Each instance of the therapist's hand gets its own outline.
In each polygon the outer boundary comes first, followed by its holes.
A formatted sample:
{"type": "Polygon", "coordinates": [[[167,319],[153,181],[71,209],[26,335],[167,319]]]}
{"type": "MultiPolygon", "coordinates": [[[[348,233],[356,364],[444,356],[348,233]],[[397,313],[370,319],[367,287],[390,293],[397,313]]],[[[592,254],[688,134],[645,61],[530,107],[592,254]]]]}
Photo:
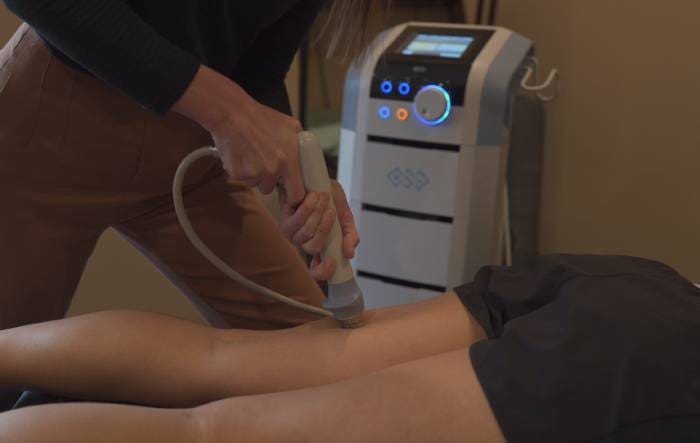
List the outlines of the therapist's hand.
{"type": "Polygon", "coordinates": [[[220,154],[223,166],[233,180],[241,182],[250,187],[256,187],[264,194],[270,194],[280,182],[284,183],[289,203],[294,206],[300,204],[306,195],[300,168],[298,133],[302,131],[302,126],[297,120],[261,104],[248,95],[242,88],[229,79],[205,66],[201,66],[195,78],[180,100],[173,106],[173,110],[191,118],[209,131],[220,154]]]}
{"type": "Polygon", "coordinates": [[[313,257],[310,269],[310,274],[316,281],[325,281],[331,278],[336,268],[335,260],[329,257],[321,260],[320,255],[328,241],[331,230],[337,216],[343,233],[342,250],[343,255],[349,259],[353,258],[360,239],[345,193],[338,181],[331,180],[332,196],[325,193],[312,192],[308,193],[302,204],[297,206],[290,204],[284,189],[280,190],[280,205],[281,209],[280,228],[287,239],[313,257]],[[337,213],[329,207],[329,198],[333,198],[337,213]]]}

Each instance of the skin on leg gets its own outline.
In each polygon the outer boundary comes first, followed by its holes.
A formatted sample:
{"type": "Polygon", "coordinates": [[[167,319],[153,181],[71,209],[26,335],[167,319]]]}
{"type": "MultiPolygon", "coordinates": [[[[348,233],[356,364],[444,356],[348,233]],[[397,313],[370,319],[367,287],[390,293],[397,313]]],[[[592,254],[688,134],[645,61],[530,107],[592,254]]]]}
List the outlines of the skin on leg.
{"type": "Polygon", "coordinates": [[[430,357],[395,366],[376,373],[329,385],[296,391],[228,399],[198,408],[196,412],[206,424],[208,443],[227,443],[234,437],[240,441],[271,442],[283,441],[312,443],[317,442],[359,443],[386,442],[419,443],[430,442],[439,443],[456,442],[493,443],[505,441],[473,369],[467,348],[430,357]]]}
{"type": "Polygon", "coordinates": [[[466,348],[396,366],[373,374],[316,388],[228,399],[189,410],[165,410],[126,406],[80,404],[33,407],[0,415],[0,440],[21,443],[40,442],[51,443],[84,443],[98,441],[105,443],[166,441],[170,443],[288,442],[311,443],[319,442],[356,443],[392,442],[413,443],[433,442],[438,443],[501,443],[505,440],[475,375],[466,348]]]}
{"type": "MultiPolygon", "coordinates": [[[[227,182],[225,173],[221,173],[189,190],[184,198],[189,218],[200,237],[219,257],[236,271],[258,283],[305,303],[320,307],[325,297],[319,286],[309,275],[309,270],[297,251],[282,235],[277,222],[252,191],[244,186],[227,182]]],[[[193,247],[180,226],[170,202],[144,216],[134,218],[118,228],[140,246],[150,258],[157,257],[157,266],[186,293],[196,295],[221,315],[231,327],[264,330],[286,328],[317,319],[315,315],[306,313],[261,296],[242,287],[215,268],[193,247]]]]}
{"type": "Polygon", "coordinates": [[[180,443],[210,443],[203,438],[202,427],[192,410],[160,409],[119,405],[79,403],[29,407],[5,413],[0,415],[0,441],[16,443],[125,443],[148,443],[157,442],[180,443]]]}
{"type": "Polygon", "coordinates": [[[325,384],[365,374],[408,361],[466,347],[485,336],[483,331],[465,310],[456,295],[452,294],[412,305],[406,305],[367,313],[367,326],[354,330],[340,329],[332,318],[308,324],[290,330],[268,331],[238,331],[218,330],[156,314],[127,312],[98,313],[49,323],[29,326],[0,333],[0,387],[26,387],[74,397],[110,401],[118,401],[169,407],[188,407],[234,396],[284,391],[325,384]]]}
{"type": "Polygon", "coordinates": [[[282,391],[326,384],[354,377],[427,356],[439,354],[466,347],[486,337],[484,331],[468,312],[455,294],[449,294],[430,300],[365,313],[365,326],[352,330],[339,328],[335,319],[328,319],[303,325],[288,332],[276,331],[260,335],[251,340],[224,346],[215,356],[219,361],[213,365],[225,377],[231,367],[246,365],[256,369],[237,381],[234,390],[237,396],[282,391]]]}

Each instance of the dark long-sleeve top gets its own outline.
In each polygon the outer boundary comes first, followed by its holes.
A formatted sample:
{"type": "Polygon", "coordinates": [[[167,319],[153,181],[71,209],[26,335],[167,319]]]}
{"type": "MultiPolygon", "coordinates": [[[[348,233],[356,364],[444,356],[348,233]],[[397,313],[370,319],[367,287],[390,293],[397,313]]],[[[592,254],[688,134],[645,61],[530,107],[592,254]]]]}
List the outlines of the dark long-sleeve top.
{"type": "Polygon", "coordinates": [[[201,64],[208,66],[240,84],[246,91],[261,102],[289,113],[289,105],[283,80],[300,43],[325,0],[4,0],[7,7],[36,30],[53,52],[65,62],[88,72],[120,90],[144,106],[158,113],[165,113],[180,98],[191,82],[201,64]]]}

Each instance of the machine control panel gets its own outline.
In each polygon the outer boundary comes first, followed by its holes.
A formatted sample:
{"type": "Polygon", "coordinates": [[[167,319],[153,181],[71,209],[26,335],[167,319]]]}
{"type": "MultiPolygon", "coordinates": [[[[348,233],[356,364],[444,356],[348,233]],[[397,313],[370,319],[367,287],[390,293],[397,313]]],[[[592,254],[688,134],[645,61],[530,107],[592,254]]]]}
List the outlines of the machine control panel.
{"type": "Polygon", "coordinates": [[[423,125],[434,126],[440,125],[449,119],[453,106],[463,106],[467,81],[472,64],[493,34],[493,30],[409,26],[384,53],[377,62],[370,90],[370,98],[382,100],[376,110],[380,120],[405,121],[414,121],[423,125]]]}
{"type": "Polygon", "coordinates": [[[444,123],[450,115],[452,110],[452,100],[450,95],[445,88],[440,85],[430,84],[421,88],[415,95],[414,101],[412,106],[396,106],[394,110],[389,104],[380,105],[377,111],[379,118],[383,120],[395,119],[399,121],[405,121],[409,119],[412,112],[416,119],[426,125],[433,126],[444,123]]]}

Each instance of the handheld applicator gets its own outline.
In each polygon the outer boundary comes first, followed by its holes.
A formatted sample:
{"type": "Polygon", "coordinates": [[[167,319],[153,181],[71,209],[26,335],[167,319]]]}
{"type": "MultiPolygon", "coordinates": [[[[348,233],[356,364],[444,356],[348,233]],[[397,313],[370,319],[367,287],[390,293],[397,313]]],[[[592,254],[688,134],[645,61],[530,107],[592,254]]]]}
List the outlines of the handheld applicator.
{"type": "MultiPolygon", "coordinates": [[[[321,257],[332,257],[335,261],[337,266],[334,274],[328,281],[328,297],[324,303],[324,307],[329,310],[344,328],[355,328],[362,325],[362,317],[364,310],[364,301],[362,293],[356,282],[352,268],[348,259],[342,255],[342,243],[343,235],[339,221],[336,218],[327,244],[321,257]]],[[[318,138],[311,132],[302,132],[299,137],[301,165],[306,189],[312,191],[331,193],[331,185],[323,153],[318,138]]],[[[336,210],[333,198],[329,198],[329,205],[332,209],[336,210]]]]}
{"type": "MultiPolygon", "coordinates": [[[[335,273],[328,282],[329,294],[323,309],[302,303],[271,290],[246,278],[234,270],[207,247],[195,231],[188,218],[185,210],[182,193],[184,178],[187,170],[195,161],[206,156],[220,157],[218,151],[212,147],[205,147],[192,152],[181,163],[176,172],[173,184],[173,196],[176,215],[186,235],[198,251],[219,270],[232,279],[248,289],[288,305],[320,316],[335,317],[343,328],[356,328],[362,326],[362,318],[364,311],[364,303],[362,294],[355,280],[353,271],[349,262],[342,254],[342,232],[337,218],[332,229],[329,240],[322,254],[323,257],[333,257],[337,265],[335,273]]],[[[308,132],[302,132],[299,136],[300,157],[306,190],[331,193],[331,185],[321,147],[316,136],[308,132]]],[[[332,197],[328,204],[335,209],[332,197]]]]}

